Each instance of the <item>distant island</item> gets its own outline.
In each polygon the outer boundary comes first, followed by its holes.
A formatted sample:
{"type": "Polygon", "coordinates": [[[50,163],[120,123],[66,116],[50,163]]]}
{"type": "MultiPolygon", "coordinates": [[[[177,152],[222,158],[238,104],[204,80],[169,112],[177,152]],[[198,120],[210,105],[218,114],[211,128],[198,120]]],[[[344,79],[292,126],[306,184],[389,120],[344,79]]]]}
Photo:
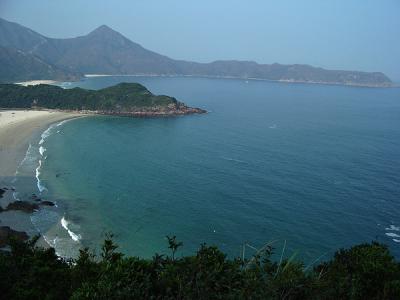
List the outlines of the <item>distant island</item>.
{"type": "Polygon", "coordinates": [[[86,74],[129,75],[191,76],[221,78],[257,79],[284,82],[315,83],[373,87],[392,87],[392,81],[384,74],[380,72],[369,72],[334,70],[329,70],[302,64],[285,65],[279,64],[261,64],[251,61],[216,61],[209,63],[201,63],[172,59],[146,49],[105,25],[99,27],[87,35],[74,38],[60,39],[46,37],[16,23],[10,22],[0,18],[0,78],[0,82],[7,83],[18,81],[45,79],[62,80],[78,80],[86,74]]]}
{"type": "Polygon", "coordinates": [[[31,86],[24,86],[13,84],[0,84],[0,108],[27,109],[47,109],[69,111],[78,111],[88,113],[138,117],[148,117],[185,115],[199,113],[207,113],[202,109],[189,107],[175,98],[163,95],[154,95],[142,85],[137,83],[121,83],[110,87],[97,90],[88,90],[80,88],[66,89],[56,86],[43,84],[31,86]]]}

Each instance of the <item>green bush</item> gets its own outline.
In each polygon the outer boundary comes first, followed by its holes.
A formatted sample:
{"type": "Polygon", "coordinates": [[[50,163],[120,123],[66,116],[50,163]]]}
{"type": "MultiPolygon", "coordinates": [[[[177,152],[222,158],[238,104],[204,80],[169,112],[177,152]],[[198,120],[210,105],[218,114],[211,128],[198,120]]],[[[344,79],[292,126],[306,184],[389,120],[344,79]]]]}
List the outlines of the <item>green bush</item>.
{"type": "Polygon", "coordinates": [[[117,251],[117,247],[112,240],[112,236],[108,236],[103,245],[101,254],[98,258],[87,249],[80,250],[80,256],[75,260],[66,260],[58,258],[53,249],[34,248],[35,240],[25,243],[13,241],[11,251],[0,253],[0,298],[5,299],[400,299],[400,265],[390,253],[387,247],[377,243],[361,244],[348,249],[340,249],[330,260],[320,264],[312,270],[306,271],[301,263],[291,258],[278,263],[271,260],[272,248],[268,247],[249,260],[230,259],[216,247],[203,244],[195,255],[177,258],[175,254],[182,245],[173,237],[168,237],[171,256],[156,255],[151,259],[143,259],[136,257],[126,257],[117,251]]]}

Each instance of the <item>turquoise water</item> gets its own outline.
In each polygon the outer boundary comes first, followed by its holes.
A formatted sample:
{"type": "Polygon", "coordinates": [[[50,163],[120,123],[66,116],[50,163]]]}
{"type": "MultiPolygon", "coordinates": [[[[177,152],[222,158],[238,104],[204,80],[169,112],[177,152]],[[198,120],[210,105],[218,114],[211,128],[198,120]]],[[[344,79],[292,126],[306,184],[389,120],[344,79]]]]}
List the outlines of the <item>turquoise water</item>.
{"type": "MultiPolygon", "coordinates": [[[[400,255],[400,89],[376,89],[333,86],[273,83],[269,82],[188,78],[133,77],[105,77],[88,79],[67,87],[101,88],[123,81],[141,82],[154,93],[174,96],[190,105],[208,109],[210,114],[160,119],[139,119],[108,117],[93,117],[71,121],[54,128],[43,144],[47,149],[40,173],[41,184],[47,188],[42,195],[57,201],[59,218],[50,219],[58,223],[62,216],[64,224],[48,231],[49,238],[65,239],[58,246],[60,252],[67,247],[97,246],[104,237],[105,232],[112,232],[124,253],[149,257],[156,253],[167,252],[166,235],[175,235],[184,243],[183,253],[192,253],[203,242],[217,245],[230,255],[239,255],[243,242],[259,247],[270,241],[278,240],[274,245],[280,250],[285,242],[287,255],[296,251],[301,258],[311,261],[340,247],[376,240],[387,243],[396,255],[400,255]]],[[[35,218],[39,228],[41,218],[35,218]]]]}

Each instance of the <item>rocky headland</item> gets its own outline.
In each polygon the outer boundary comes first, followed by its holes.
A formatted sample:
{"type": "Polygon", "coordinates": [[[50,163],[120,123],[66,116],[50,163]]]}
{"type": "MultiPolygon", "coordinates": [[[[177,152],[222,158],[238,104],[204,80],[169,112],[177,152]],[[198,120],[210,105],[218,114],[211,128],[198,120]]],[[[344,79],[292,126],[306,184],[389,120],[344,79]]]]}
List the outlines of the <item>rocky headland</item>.
{"type": "Polygon", "coordinates": [[[91,114],[139,117],[160,117],[207,113],[205,109],[190,107],[174,98],[166,95],[154,95],[142,85],[137,83],[120,83],[116,85],[98,90],[90,90],[79,88],[69,89],[65,89],[55,86],[42,84],[31,86],[24,86],[13,84],[0,84],[0,108],[9,109],[44,109],[91,114]]]}

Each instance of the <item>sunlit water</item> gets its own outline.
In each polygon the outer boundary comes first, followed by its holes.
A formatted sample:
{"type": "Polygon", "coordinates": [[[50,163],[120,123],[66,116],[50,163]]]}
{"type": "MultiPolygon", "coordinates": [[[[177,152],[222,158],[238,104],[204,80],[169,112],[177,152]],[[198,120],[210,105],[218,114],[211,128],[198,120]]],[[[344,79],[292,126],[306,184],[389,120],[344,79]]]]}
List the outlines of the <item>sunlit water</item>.
{"type": "Polygon", "coordinates": [[[126,81],[141,82],[154,93],[171,95],[191,105],[207,109],[209,114],[173,118],[143,119],[108,117],[92,117],[71,121],[52,128],[42,144],[42,163],[39,176],[44,198],[57,201],[58,207],[37,213],[32,220],[61,254],[70,254],[82,246],[98,247],[106,232],[112,232],[124,253],[147,257],[167,251],[166,235],[176,235],[184,245],[182,253],[193,253],[201,243],[215,244],[230,255],[239,255],[243,242],[258,247],[274,240],[279,252],[286,240],[286,254],[297,252],[299,257],[312,261],[323,255],[332,255],[332,250],[357,243],[377,240],[388,244],[396,255],[400,257],[400,90],[275,83],[270,82],[189,78],[132,77],[102,77],[64,85],[96,89],[126,81]]]}

